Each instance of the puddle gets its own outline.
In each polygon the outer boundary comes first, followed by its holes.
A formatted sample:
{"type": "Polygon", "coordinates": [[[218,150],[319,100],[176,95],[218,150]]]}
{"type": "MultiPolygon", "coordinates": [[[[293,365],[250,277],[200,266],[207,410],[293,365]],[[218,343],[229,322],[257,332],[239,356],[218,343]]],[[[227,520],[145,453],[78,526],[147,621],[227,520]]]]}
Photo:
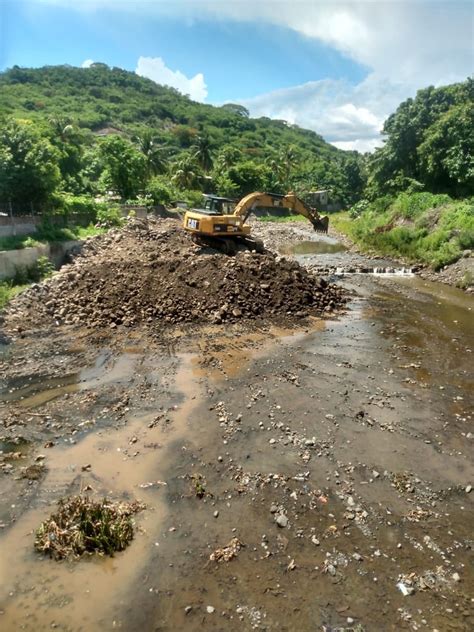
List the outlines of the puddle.
{"type": "Polygon", "coordinates": [[[295,243],[282,245],[279,252],[284,255],[308,255],[331,254],[347,251],[347,249],[343,244],[330,238],[320,239],[322,240],[306,240],[295,243]]]}
{"type": "Polygon", "coordinates": [[[149,427],[148,419],[139,416],[130,419],[126,426],[88,435],[76,445],[48,452],[46,463],[48,470],[39,493],[37,506],[23,514],[0,540],[0,607],[3,611],[1,619],[3,629],[39,630],[54,627],[65,630],[101,630],[114,628],[114,612],[118,605],[127,603],[128,595],[153,552],[160,545],[162,524],[167,513],[165,472],[179,456],[183,439],[193,418],[192,411],[201,401],[200,387],[193,375],[190,355],[184,355],[176,377],[176,385],[184,402],[171,412],[172,424],[165,430],[157,426],[149,427]],[[112,558],[92,558],[78,561],[58,563],[35,553],[33,547],[34,531],[53,509],[52,499],[79,492],[87,485],[91,485],[98,498],[107,495],[114,498],[141,499],[148,508],[138,516],[135,538],[126,550],[112,558]],[[90,472],[81,470],[84,464],[91,464],[90,472]]]}
{"type": "Polygon", "coordinates": [[[40,379],[36,376],[11,380],[0,392],[0,402],[17,402],[22,408],[36,408],[68,393],[93,389],[112,383],[123,383],[129,381],[134,375],[137,363],[140,359],[140,353],[135,349],[122,354],[117,358],[113,358],[111,352],[107,350],[100,353],[95,362],[94,366],[72,374],[52,378],[40,379]]]}

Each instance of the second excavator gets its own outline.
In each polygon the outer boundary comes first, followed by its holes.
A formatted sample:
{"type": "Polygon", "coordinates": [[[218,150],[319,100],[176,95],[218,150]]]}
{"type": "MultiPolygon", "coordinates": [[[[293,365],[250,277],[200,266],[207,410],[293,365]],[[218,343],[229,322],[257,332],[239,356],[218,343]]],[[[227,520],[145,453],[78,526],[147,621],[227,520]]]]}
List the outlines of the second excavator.
{"type": "Polygon", "coordinates": [[[304,216],[311,222],[315,231],[327,233],[329,220],[327,216],[320,216],[317,210],[308,205],[293,192],[282,194],[254,192],[243,197],[236,205],[232,199],[208,195],[203,209],[192,209],[185,212],[183,229],[193,234],[196,240],[217,248],[228,254],[234,254],[239,249],[239,245],[245,248],[263,251],[263,243],[251,237],[251,227],[246,222],[250,214],[258,208],[285,208],[291,211],[304,216]]]}

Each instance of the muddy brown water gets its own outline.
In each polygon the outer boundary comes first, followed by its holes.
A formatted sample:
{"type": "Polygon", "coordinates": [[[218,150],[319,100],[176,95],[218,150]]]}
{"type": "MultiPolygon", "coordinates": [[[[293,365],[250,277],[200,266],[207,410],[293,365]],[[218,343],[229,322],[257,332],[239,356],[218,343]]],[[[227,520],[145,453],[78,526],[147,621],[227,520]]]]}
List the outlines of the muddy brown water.
{"type": "Polygon", "coordinates": [[[21,486],[12,472],[1,479],[0,498],[9,508],[0,540],[0,625],[2,629],[86,631],[105,630],[351,630],[452,630],[473,630],[472,495],[465,491],[474,479],[472,455],[472,399],[473,299],[458,290],[414,278],[378,279],[367,276],[342,281],[356,293],[346,314],[324,321],[314,321],[295,331],[262,328],[251,333],[214,326],[193,332],[179,331],[174,342],[161,350],[139,342],[98,350],[95,362],[68,375],[18,378],[6,382],[0,394],[0,413],[14,409],[55,419],[67,414],[90,430],[66,436],[50,450],[33,441],[27,450],[31,459],[44,453],[47,470],[43,479],[21,486]],[[136,536],[128,549],[112,558],[95,558],[57,563],[34,553],[34,531],[63,494],[79,492],[89,484],[94,495],[143,500],[148,508],[137,516],[136,536]],[[235,536],[244,544],[235,560],[219,563],[209,561],[212,551],[227,544],[235,536]],[[396,584],[409,575],[417,584],[414,593],[405,597],[396,584]],[[81,414],[82,398],[94,395],[93,406],[106,410],[102,419],[94,407],[81,414]],[[204,498],[196,498],[191,477],[200,476],[206,491],[204,498]],[[116,412],[111,402],[125,394],[131,397],[116,412]],[[287,526],[277,527],[274,516],[285,514],[287,526]]]}

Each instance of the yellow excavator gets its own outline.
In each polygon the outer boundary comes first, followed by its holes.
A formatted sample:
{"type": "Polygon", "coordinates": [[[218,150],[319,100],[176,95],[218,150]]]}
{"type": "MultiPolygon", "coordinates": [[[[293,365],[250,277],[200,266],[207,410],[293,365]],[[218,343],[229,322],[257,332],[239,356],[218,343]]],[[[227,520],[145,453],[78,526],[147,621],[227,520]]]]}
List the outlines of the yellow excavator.
{"type": "Polygon", "coordinates": [[[327,216],[320,216],[318,212],[296,196],[295,192],[290,192],[285,195],[270,193],[253,192],[244,197],[236,204],[233,199],[207,195],[204,208],[187,210],[185,214],[183,226],[185,230],[193,234],[195,240],[221,250],[227,254],[235,254],[239,248],[239,243],[245,248],[263,251],[264,247],[261,241],[252,238],[250,225],[245,223],[252,211],[258,208],[285,208],[302,215],[310,221],[315,231],[327,233],[329,220],[327,216]]]}

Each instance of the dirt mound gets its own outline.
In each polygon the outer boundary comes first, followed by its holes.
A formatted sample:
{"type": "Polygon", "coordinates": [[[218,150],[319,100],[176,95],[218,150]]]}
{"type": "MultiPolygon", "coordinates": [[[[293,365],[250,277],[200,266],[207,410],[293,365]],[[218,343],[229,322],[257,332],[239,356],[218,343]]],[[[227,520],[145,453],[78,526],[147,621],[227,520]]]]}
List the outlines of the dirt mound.
{"type": "Polygon", "coordinates": [[[140,323],[218,322],[260,318],[290,319],[329,312],[341,306],[344,301],[343,290],[309,273],[298,264],[270,253],[240,252],[234,257],[228,257],[209,248],[203,248],[193,243],[174,220],[152,220],[147,224],[136,221],[124,228],[87,241],[80,256],[47,281],[33,286],[14,301],[7,312],[7,322],[31,326],[53,320],[58,323],[79,324],[95,327],[131,326],[140,323]]]}

